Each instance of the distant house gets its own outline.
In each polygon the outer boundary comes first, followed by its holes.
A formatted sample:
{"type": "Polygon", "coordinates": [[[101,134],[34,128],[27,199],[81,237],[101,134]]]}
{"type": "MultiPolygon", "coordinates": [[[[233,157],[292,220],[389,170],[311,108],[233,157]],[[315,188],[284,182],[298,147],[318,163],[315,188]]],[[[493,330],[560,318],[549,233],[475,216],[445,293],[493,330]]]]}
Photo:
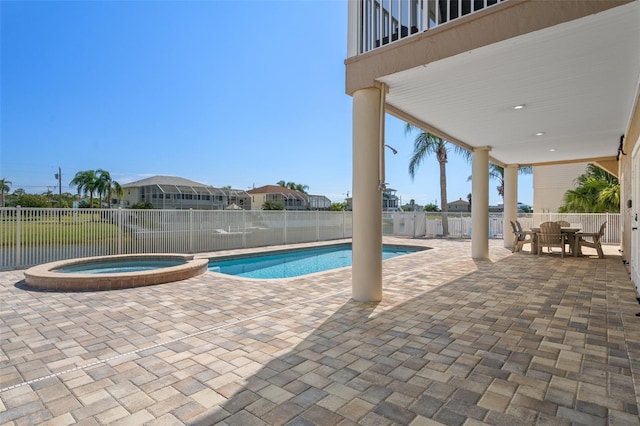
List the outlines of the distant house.
{"type": "Polygon", "coordinates": [[[310,195],[302,192],[277,185],[266,185],[246,191],[251,197],[253,209],[260,210],[265,202],[271,202],[281,204],[287,210],[329,210],[331,204],[331,200],[325,196],[321,195],[310,195]]]}
{"type": "MultiPolygon", "coordinates": [[[[399,212],[403,210],[400,206],[400,198],[395,195],[397,190],[389,188],[385,188],[382,194],[382,211],[389,212],[399,212]]],[[[352,197],[348,197],[345,201],[347,202],[347,206],[346,210],[351,211],[352,209],[352,197]]]]}
{"type": "Polygon", "coordinates": [[[165,176],[154,176],[148,178],[122,185],[124,193],[122,205],[126,207],[142,202],[150,203],[154,208],[163,209],[192,209],[209,210],[238,209],[251,209],[251,197],[243,190],[223,188],[218,188],[179,177],[165,176]]]}
{"type": "Polygon", "coordinates": [[[470,212],[470,203],[467,201],[460,199],[455,201],[447,203],[448,211],[451,212],[470,212]]]}
{"type": "Polygon", "coordinates": [[[309,199],[309,205],[311,210],[329,210],[331,205],[331,200],[327,197],[323,195],[308,195],[309,199]]]}
{"type": "Polygon", "coordinates": [[[403,210],[399,207],[400,201],[399,197],[397,197],[396,192],[397,190],[389,188],[385,188],[382,194],[383,211],[399,211],[403,210]]]}

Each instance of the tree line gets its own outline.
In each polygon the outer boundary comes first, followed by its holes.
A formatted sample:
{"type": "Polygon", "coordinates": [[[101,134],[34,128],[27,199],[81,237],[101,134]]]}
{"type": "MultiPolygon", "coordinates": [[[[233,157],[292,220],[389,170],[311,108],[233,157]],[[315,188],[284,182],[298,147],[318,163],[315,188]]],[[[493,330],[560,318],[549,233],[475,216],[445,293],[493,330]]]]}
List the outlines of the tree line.
{"type": "MultiPolygon", "coordinates": [[[[75,186],[78,191],[77,196],[64,192],[61,197],[57,197],[49,190],[42,194],[28,194],[21,188],[16,189],[13,194],[9,194],[13,182],[4,178],[0,179],[0,192],[1,206],[45,207],[69,207],[83,195],[89,197],[89,202],[80,205],[83,207],[101,207],[103,199],[109,207],[113,196],[120,200],[124,195],[124,191],[119,183],[112,179],[108,171],[102,169],[77,171],[69,186],[75,186]],[[94,199],[94,195],[98,196],[97,205],[94,199]]],[[[566,192],[564,198],[564,205],[558,210],[562,213],[584,213],[620,212],[620,185],[617,178],[593,164],[589,164],[585,173],[576,179],[576,187],[566,192]]],[[[434,155],[438,161],[440,172],[440,208],[434,204],[425,205],[425,210],[447,212],[446,167],[449,152],[452,144],[454,151],[468,160],[472,157],[470,152],[427,132],[420,131],[414,140],[414,147],[408,169],[410,176],[414,179],[418,168],[428,156],[434,155]]],[[[504,197],[504,168],[491,162],[489,168],[489,176],[500,183],[496,188],[500,196],[504,197]]],[[[282,180],[277,185],[304,193],[310,188],[306,185],[282,180]]],[[[331,210],[344,210],[348,207],[346,202],[331,204],[331,210]]],[[[285,209],[278,203],[271,202],[262,209],[276,210],[285,209]]],[[[532,167],[519,168],[520,174],[532,174],[532,167]]],[[[407,123],[405,131],[410,133],[417,129],[407,123]]],[[[443,229],[446,236],[447,230],[443,229]]]]}
{"type": "Polygon", "coordinates": [[[108,171],[102,169],[78,171],[69,183],[71,187],[77,187],[77,196],[67,192],[58,195],[49,190],[41,194],[29,194],[22,188],[16,189],[13,194],[9,194],[13,182],[4,178],[0,179],[0,196],[3,206],[41,207],[46,208],[54,207],[69,208],[84,195],[90,197],[88,202],[80,202],[80,207],[104,207],[103,200],[107,207],[111,205],[112,195],[120,201],[124,195],[124,191],[121,185],[113,179],[108,171]],[[93,198],[97,195],[97,199],[93,198]]]}

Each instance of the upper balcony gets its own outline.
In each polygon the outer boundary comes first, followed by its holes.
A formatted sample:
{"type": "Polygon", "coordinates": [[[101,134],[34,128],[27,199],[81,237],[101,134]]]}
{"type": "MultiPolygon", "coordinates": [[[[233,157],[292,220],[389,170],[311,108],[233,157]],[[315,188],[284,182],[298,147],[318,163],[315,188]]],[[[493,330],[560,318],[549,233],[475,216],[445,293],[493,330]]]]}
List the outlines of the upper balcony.
{"type": "Polygon", "coordinates": [[[349,3],[348,57],[356,56],[382,46],[452,21],[461,17],[472,14],[507,0],[354,0],[349,3]]]}
{"type": "Polygon", "coordinates": [[[640,0],[573,1],[517,0],[349,0],[349,55],[345,62],[345,92],[351,95],[360,90],[385,85],[384,112],[465,148],[490,147],[490,160],[497,164],[539,165],[589,161],[609,164],[609,170],[616,169],[622,138],[628,128],[638,97],[640,69],[640,0]]]}

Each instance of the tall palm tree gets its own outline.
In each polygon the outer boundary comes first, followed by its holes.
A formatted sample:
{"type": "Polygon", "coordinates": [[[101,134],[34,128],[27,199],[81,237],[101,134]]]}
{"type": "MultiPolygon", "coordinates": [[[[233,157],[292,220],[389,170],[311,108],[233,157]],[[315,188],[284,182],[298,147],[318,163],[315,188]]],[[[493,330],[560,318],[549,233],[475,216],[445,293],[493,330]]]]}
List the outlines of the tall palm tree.
{"type": "MultiPolygon", "coordinates": [[[[101,199],[106,196],[107,205],[110,207],[111,203],[112,192],[116,183],[120,187],[118,183],[112,179],[110,174],[108,171],[101,169],[96,170],[97,176],[97,185],[96,189],[101,199]]],[[[121,187],[119,191],[122,191],[121,187]]]]}
{"type": "Polygon", "coordinates": [[[620,204],[620,185],[618,179],[602,169],[593,164],[587,166],[586,172],[576,179],[576,188],[566,192],[564,198],[564,205],[560,207],[559,211],[564,213],[569,212],[588,213],[619,212],[620,204]]]}
{"type": "MultiPolygon", "coordinates": [[[[440,181],[440,194],[443,232],[443,236],[448,236],[448,223],[447,216],[448,208],[447,201],[446,164],[448,160],[449,145],[453,145],[455,152],[463,154],[469,152],[462,148],[448,142],[434,135],[427,132],[420,131],[414,139],[414,148],[409,165],[409,173],[413,181],[418,168],[427,157],[434,155],[439,163],[440,181]]],[[[411,133],[418,128],[407,123],[405,129],[405,134],[411,133]]]]}
{"type": "Polygon", "coordinates": [[[0,197],[2,200],[2,207],[6,206],[5,205],[5,194],[6,192],[7,194],[10,189],[10,184],[11,186],[12,182],[8,180],[3,178],[4,179],[0,179],[0,197]]]}
{"type": "Polygon", "coordinates": [[[78,194],[90,195],[90,206],[93,207],[93,198],[94,194],[98,188],[98,177],[95,170],[87,170],[77,172],[74,177],[70,182],[70,186],[76,186],[78,190],[78,194]]]}
{"type": "Polygon", "coordinates": [[[124,195],[124,190],[120,184],[116,181],[112,181],[110,191],[109,200],[111,200],[111,193],[115,194],[118,200],[118,204],[119,206],[124,195]]]}
{"type": "Polygon", "coordinates": [[[102,205],[102,200],[104,200],[105,194],[110,201],[110,196],[111,186],[112,180],[109,171],[101,169],[96,170],[97,177],[96,188],[96,192],[98,193],[98,197],[101,201],[101,207],[102,205]]]}

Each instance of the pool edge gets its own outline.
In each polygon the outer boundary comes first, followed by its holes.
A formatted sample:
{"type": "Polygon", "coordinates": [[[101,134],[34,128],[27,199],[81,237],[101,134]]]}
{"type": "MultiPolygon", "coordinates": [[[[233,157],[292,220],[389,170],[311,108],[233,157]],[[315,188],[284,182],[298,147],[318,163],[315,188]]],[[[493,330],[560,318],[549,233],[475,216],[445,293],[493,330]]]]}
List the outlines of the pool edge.
{"type": "Polygon", "coordinates": [[[130,254],[69,259],[37,265],[24,271],[26,285],[31,288],[41,290],[72,291],[93,291],[122,289],[161,284],[182,280],[200,275],[208,271],[208,259],[196,258],[190,254],[167,253],[169,254],[130,254]],[[156,260],[184,260],[185,264],[143,271],[102,274],[66,274],[53,271],[64,266],[92,263],[97,263],[116,260],[122,261],[135,259],[156,260]]]}

